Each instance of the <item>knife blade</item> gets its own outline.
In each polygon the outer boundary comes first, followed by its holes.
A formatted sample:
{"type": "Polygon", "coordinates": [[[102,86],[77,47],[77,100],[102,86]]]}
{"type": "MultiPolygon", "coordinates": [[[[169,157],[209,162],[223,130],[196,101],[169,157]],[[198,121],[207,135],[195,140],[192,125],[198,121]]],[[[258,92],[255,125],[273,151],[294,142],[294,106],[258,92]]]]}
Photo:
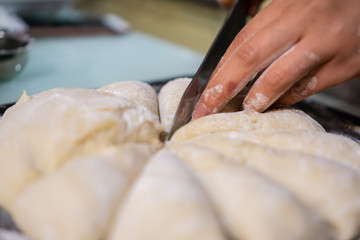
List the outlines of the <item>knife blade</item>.
{"type": "Polygon", "coordinates": [[[234,4],[225,21],[222,27],[210,48],[196,73],[183,95],[180,101],[170,130],[167,136],[166,140],[170,140],[171,136],[175,133],[175,131],[190,121],[196,103],[200,97],[206,86],[212,73],[215,69],[218,63],[224,54],[228,47],[235,37],[246,24],[246,19],[250,10],[250,4],[251,0],[237,0],[234,4]]]}

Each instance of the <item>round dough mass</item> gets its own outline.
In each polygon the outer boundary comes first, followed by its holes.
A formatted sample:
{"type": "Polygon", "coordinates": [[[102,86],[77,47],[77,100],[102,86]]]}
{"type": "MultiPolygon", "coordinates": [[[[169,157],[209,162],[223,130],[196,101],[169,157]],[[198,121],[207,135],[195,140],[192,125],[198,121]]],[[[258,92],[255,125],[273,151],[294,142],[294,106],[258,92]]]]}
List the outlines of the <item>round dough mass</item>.
{"type": "MultiPolygon", "coordinates": [[[[98,89],[60,88],[47,91],[31,96],[24,94],[15,105],[9,108],[0,121],[0,206],[8,210],[23,233],[32,240],[188,240],[192,239],[251,240],[350,240],[360,235],[360,147],[358,142],[346,137],[325,132],[324,128],[300,109],[277,109],[262,113],[244,111],[240,112],[225,112],[208,116],[192,121],[178,130],[169,142],[163,143],[159,140],[161,133],[169,130],[179,101],[191,79],[179,79],[167,83],[157,96],[151,86],[145,83],[130,81],[113,83],[98,89]]],[[[235,100],[225,111],[236,110],[238,105],[235,100]]]]}
{"type": "Polygon", "coordinates": [[[76,157],[89,156],[110,145],[120,145],[126,142],[140,142],[160,145],[159,134],[162,130],[158,117],[142,106],[133,104],[123,97],[90,89],[65,89],[61,88],[47,91],[30,97],[24,94],[18,103],[7,110],[0,122],[0,152],[2,156],[0,160],[0,205],[6,208],[10,207],[16,196],[28,186],[33,181],[44,174],[52,172],[69,160],[76,157]]]}
{"type": "Polygon", "coordinates": [[[316,131],[324,131],[323,127],[302,111],[294,109],[281,109],[279,110],[273,110],[263,113],[259,113],[251,111],[246,111],[226,113],[222,113],[210,115],[194,120],[185,125],[176,131],[174,135],[172,136],[171,141],[182,141],[202,134],[219,132],[232,131],[250,130],[273,129],[279,130],[282,129],[292,129],[316,131]]]}
{"type": "Polygon", "coordinates": [[[160,113],[160,118],[166,132],[170,130],[177,108],[182,96],[189,84],[191,80],[190,78],[181,78],[174,81],[169,82],[162,87],[159,93],[158,98],[160,113]]]}

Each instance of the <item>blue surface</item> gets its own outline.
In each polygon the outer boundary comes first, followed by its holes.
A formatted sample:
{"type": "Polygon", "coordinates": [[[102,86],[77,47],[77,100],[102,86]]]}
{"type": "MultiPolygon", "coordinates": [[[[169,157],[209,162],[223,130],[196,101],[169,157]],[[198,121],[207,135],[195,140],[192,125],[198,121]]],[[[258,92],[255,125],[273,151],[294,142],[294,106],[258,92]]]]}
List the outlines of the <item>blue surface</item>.
{"type": "Polygon", "coordinates": [[[115,81],[137,80],[141,80],[149,82],[173,77],[193,75],[201,63],[203,55],[180,46],[137,32],[132,32],[126,35],[116,36],[73,37],[37,39],[31,49],[29,61],[23,72],[16,77],[6,82],[0,82],[0,104],[12,102],[16,101],[21,95],[24,89],[31,95],[49,89],[57,87],[79,87],[96,88],[115,81]]]}

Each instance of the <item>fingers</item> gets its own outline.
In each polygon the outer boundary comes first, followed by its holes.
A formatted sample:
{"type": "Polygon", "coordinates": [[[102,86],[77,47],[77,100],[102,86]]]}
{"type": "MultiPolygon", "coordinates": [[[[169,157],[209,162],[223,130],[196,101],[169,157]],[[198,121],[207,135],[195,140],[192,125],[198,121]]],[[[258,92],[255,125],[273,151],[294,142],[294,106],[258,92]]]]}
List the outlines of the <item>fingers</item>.
{"type": "Polygon", "coordinates": [[[332,61],[322,65],[321,67],[310,73],[307,76],[296,83],[277,100],[274,105],[279,106],[285,106],[293,104],[298,102],[306,98],[324,90],[328,88],[345,82],[357,76],[359,74],[356,72],[349,71],[349,69],[357,69],[351,66],[355,65],[359,66],[360,62],[360,59],[353,59],[345,64],[338,61],[332,61]]]}
{"type": "MultiPolygon", "coordinates": [[[[276,21],[255,35],[247,41],[239,45],[236,49],[232,49],[227,58],[217,72],[213,75],[195,108],[193,117],[196,118],[217,112],[249,82],[256,73],[262,70],[296,43],[299,37],[296,30],[288,30],[285,25],[289,23],[279,22],[276,21]],[[284,36],[280,38],[272,38],[271,35],[284,36]],[[287,29],[285,34],[285,29],[287,29]]],[[[236,44],[237,40],[234,40],[234,44],[236,44]]]]}
{"type": "Polygon", "coordinates": [[[315,75],[309,75],[299,81],[281,96],[274,104],[276,106],[285,106],[293,104],[302,100],[305,98],[310,96],[320,91],[321,91],[319,82],[324,82],[324,79],[320,79],[315,75]]]}
{"type": "Polygon", "coordinates": [[[281,15],[281,9],[276,2],[273,2],[260,12],[248,23],[244,27],[235,38],[233,42],[230,45],[214,71],[210,79],[213,77],[229,58],[237,48],[238,48],[244,43],[253,37],[257,33],[270,24],[276,18],[281,15]]]}
{"type": "MultiPolygon", "coordinates": [[[[330,58],[321,48],[310,45],[314,42],[309,39],[305,39],[290,49],[270,65],[256,81],[249,92],[244,101],[243,106],[243,110],[251,110],[261,112],[265,110],[270,106],[281,96],[290,89],[293,85],[306,76],[309,72],[325,62],[330,58]]],[[[312,75],[308,78],[306,78],[300,83],[306,87],[299,93],[305,95],[306,93],[305,89],[311,90],[314,89],[317,84],[317,80],[312,75]]]]}
{"type": "Polygon", "coordinates": [[[213,73],[205,90],[195,108],[193,117],[196,118],[217,112],[248,83],[251,78],[259,72],[262,72],[261,77],[254,83],[243,104],[243,108],[248,110],[263,111],[275,102],[279,104],[291,104],[317,92],[346,81],[360,74],[359,25],[360,18],[357,10],[360,5],[357,1],[349,0],[345,4],[342,0],[326,1],[296,0],[292,1],[284,0],[274,0],[270,5],[257,15],[236,37],[213,73]]]}

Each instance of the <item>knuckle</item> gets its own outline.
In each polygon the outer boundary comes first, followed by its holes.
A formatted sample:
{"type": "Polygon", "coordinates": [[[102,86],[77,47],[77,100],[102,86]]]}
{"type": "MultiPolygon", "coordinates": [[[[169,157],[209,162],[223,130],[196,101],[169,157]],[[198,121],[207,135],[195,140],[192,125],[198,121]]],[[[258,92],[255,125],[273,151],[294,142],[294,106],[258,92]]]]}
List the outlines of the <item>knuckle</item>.
{"type": "Polygon", "coordinates": [[[257,64],[258,56],[258,48],[256,47],[252,44],[245,44],[237,51],[236,52],[236,57],[245,65],[250,66],[255,65],[257,64]]]}
{"type": "Polygon", "coordinates": [[[241,45],[249,39],[249,34],[247,29],[242,29],[237,35],[234,40],[234,45],[237,47],[241,46],[241,45]]]}
{"type": "Polygon", "coordinates": [[[282,68],[278,67],[279,68],[274,69],[268,73],[264,80],[264,85],[265,83],[266,87],[273,89],[279,89],[283,88],[286,84],[286,81],[289,75],[288,71],[282,68]]]}
{"type": "Polygon", "coordinates": [[[236,36],[233,40],[230,46],[229,47],[228,51],[233,52],[234,52],[238,49],[249,39],[249,35],[248,30],[244,29],[242,29],[236,36]]]}

